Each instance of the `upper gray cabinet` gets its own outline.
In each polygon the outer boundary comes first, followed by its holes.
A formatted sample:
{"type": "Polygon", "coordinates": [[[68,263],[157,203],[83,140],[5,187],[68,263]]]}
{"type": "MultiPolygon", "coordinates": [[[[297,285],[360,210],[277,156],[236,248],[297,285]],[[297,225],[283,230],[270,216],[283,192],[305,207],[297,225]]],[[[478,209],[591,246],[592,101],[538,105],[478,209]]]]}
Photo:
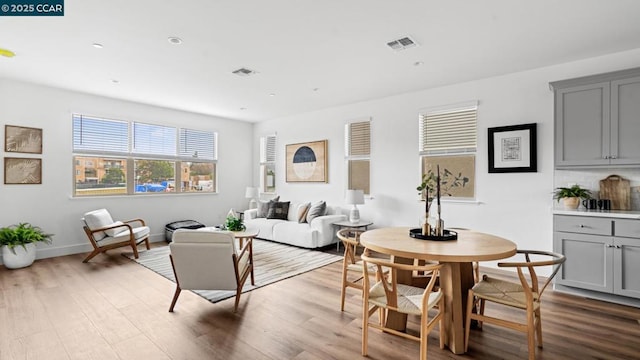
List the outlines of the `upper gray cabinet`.
{"type": "Polygon", "coordinates": [[[555,118],[555,168],[576,168],[636,165],[640,164],[640,104],[640,68],[549,83],[555,94],[554,114],[555,118]]]}

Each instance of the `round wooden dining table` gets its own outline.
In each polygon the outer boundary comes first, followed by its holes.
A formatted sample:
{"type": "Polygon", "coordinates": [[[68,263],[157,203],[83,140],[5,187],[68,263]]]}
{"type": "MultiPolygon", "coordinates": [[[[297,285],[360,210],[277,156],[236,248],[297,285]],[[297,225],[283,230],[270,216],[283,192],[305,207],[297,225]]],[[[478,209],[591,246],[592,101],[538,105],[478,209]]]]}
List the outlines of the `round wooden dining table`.
{"type": "MultiPolygon", "coordinates": [[[[361,233],[360,242],[365,248],[380,253],[394,256],[394,261],[412,261],[416,259],[428,261],[438,261],[444,265],[440,273],[440,283],[445,299],[444,333],[445,337],[445,343],[454,354],[464,354],[464,317],[468,291],[474,284],[472,263],[476,261],[489,261],[507,258],[516,254],[516,244],[509,240],[496,236],[469,230],[454,230],[458,234],[456,240],[439,241],[435,240],[423,240],[410,237],[409,233],[410,227],[391,227],[371,230],[361,233]]],[[[387,317],[387,326],[404,331],[406,327],[406,315],[390,311],[387,317]]],[[[411,274],[405,274],[404,278],[398,275],[398,282],[411,283],[411,274]]]]}

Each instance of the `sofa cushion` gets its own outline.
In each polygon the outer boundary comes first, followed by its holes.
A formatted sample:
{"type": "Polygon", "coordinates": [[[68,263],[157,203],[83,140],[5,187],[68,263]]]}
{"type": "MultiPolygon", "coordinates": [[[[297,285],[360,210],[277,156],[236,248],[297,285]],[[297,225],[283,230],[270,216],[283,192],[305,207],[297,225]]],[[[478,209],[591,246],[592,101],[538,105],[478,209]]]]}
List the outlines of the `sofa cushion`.
{"type": "Polygon", "coordinates": [[[311,223],[312,220],[317,217],[325,215],[326,211],[326,202],[324,201],[317,201],[319,202],[312,203],[307,213],[306,220],[307,223],[311,223]]]}
{"type": "Polygon", "coordinates": [[[257,216],[255,217],[262,218],[266,218],[271,203],[279,201],[279,196],[276,197],[268,201],[259,201],[258,203],[257,212],[257,216]]]}
{"type": "Polygon", "coordinates": [[[269,209],[266,218],[269,219],[273,219],[288,220],[288,214],[290,202],[274,202],[269,205],[269,209]]]}
{"type": "Polygon", "coordinates": [[[296,215],[295,220],[299,223],[305,223],[306,221],[307,214],[310,207],[310,202],[306,202],[298,205],[296,211],[296,215]]]}

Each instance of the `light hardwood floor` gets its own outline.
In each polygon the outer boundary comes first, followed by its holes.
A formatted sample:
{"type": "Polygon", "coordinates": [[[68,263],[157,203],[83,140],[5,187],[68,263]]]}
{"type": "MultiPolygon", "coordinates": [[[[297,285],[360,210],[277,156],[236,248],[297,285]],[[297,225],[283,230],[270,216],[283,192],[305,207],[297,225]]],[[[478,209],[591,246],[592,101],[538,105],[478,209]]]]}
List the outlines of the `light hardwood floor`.
{"type": "MultiPolygon", "coordinates": [[[[213,304],[188,291],[183,292],[173,313],[167,312],[176,285],[162,277],[120,255],[121,249],[94,258],[89,264],[82,264],[83,254],[39,260],[29,268],[10,271],[0,266],[0,360],[29,359],[243,359],[360,359],[361,339],[360,294],[352,289],[348,290],[345,312],[340,312],[340,278],[341,264],[337,262],[326,267],[243,294],[238,314],[233,313],[233,298],[213,304]]],[[[538,352],[537,359],[640,359],[640,309],[584,299],[549,291],[545,295],[542,312],[545,348],[538,352]]],[[[438,347],[438,328],[429,337],[428,359],[526,359],[527,344],[524,334],[485,324],[483,331],[472,330],[470,352],[460,357],[438,347]]],[[[372,330],[369,339],[369,359],[418,359],[418,343],[372,330]]],[[[516,317],[522,314],[510,310],[501,312],[501,316],[516,317]]],[[[497,307],[488,306],[487,312],[496,311],[497,307]]],[[[417,328],[415,320],[411,319],[410,327],[417,328]]]]}

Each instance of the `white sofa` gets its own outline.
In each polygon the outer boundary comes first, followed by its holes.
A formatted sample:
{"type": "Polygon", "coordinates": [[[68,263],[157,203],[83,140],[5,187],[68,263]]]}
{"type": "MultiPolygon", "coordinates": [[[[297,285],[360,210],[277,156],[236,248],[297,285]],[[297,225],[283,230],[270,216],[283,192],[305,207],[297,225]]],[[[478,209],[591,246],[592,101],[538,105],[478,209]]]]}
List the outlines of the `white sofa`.
{"type": "Polygon", "coordinates": [[[244,212],[244,223],[248,228],[259,229],[258,238],[269,240],[306,248],[316,248],[326,246],[337,242],[336,229],[332,224],[335,222],[346,220],[347,216],[342,213],[342,208],[327,205],[325,215],[316,217],[309,223],[299,223],[297,219],[297,212],[298,204],[294,203],[290,203],[287,220],[260,218],[257,217],[258,209],[252,209],[244,212]]]}

